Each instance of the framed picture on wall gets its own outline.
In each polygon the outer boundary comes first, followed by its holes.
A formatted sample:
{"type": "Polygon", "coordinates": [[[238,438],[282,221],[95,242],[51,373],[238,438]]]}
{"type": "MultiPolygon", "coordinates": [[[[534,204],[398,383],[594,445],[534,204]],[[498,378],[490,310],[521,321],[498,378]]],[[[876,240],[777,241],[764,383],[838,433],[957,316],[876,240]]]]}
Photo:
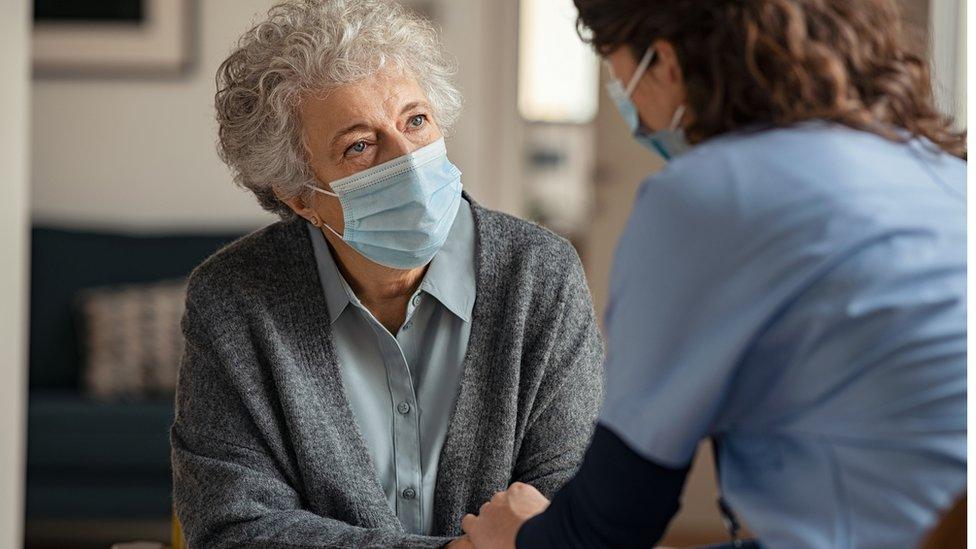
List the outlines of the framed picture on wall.
{"type": "Polygon", "coordinates": [[[191,53],[191,35],[190,0],[74,0],[67,2],[60,0],[34,0],[34,22],[32,40],[34,71],[36,75],[179,75],[189,66],[191,53]]]}

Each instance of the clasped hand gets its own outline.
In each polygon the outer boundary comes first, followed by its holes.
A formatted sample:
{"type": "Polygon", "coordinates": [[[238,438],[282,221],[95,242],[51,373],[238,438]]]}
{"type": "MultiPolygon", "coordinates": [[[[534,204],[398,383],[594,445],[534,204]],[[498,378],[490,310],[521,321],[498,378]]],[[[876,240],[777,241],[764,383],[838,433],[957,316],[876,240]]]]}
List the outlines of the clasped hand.
{"type": "Polygon", "coordinates": [[[508,490],[496,493],[490,501],[482,505],[477,516],[472,514],[464,515],[461,526],[466,535],[451,542],[446,548],[450,549],[514,549],[516,536],[521,526],[529,519],[545,510],[549,504],[549,500],[533,487],[517,481],[511,485],[508,490]]]}

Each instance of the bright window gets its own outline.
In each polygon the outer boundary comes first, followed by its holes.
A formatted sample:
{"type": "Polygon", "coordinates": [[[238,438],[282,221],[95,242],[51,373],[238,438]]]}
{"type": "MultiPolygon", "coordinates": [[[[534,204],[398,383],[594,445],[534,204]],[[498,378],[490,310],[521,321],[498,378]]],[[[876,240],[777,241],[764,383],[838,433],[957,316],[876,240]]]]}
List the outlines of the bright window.
{"type": "Polygon", "coordinates": [[[521,0],[519,18],[519,53],[518,106],[521,116],[528,121],[556,123],[589,123],[596,114],[598,102],[599,64],[596,56],[589,45],[583,43],[577,34],[575,24],[576,10],[571,0],[521,0]]]}

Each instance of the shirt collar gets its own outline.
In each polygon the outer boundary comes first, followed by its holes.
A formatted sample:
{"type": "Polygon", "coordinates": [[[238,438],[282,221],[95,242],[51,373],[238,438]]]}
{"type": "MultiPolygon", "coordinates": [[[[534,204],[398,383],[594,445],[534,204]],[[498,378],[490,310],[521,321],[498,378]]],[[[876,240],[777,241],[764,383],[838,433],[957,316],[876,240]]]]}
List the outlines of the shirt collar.
{"type": "Polygon", "coordinates": [[[476,293],[475,276],[475,238],[473,218],[470,205],[466,199],[462,198],[455,220],[446,242],[432,260],[420,288],[430,294],[455,315],[466,322],[470,322],[476,293]]]}
{"type": "Polygon", "coordinates": [[[331,322],[333,325],[348,305],[359,302],[339,271],[332,256],[329,246],[322,232],[311,223],[307,223],[320,280],[325,295],[331,322]]]}
{"type": "MultiPolygon", "coordinates": [[[[475,239],[473,217],[468,201],[462,198],[454,223],[445,243],[432,260],[419,289],[431,295],[456,316],[466,322],[470,322],[476,293],[475,278],[475,239]]],[[[307,223],[321,284],[326,298],[331,322],[333,325],[348,305],[361,306],[353,291],[339,271],[336,265],[329,246],[321,230],[307,223]]]]}

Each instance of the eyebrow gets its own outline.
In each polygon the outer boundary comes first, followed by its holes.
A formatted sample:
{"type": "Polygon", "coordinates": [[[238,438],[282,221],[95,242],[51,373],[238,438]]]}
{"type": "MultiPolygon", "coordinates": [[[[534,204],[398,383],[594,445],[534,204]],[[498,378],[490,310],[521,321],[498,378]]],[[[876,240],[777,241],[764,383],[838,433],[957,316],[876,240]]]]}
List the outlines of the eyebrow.
{"type": "Polygon", "coordinates": [[[333,146],[336,145],[341,138],[351,133],[370,130],[370,127],[366,124],[362,122],[359,122],[345,128],[336,133],[334,137],[332,138],[331,143],[333,146]]]}
{"type": "MultiPolygon", "coordinates": [[[[370,126],[362,122],[358,122],[341,130],[335,134],[331,141],[331,145],[335,146],[339,140],[349,134],[362,131],[370,131],[370,126]]],[[[407,112],[415,109],[419,107],[423,107],[430,109],[429,103],[418,99],[407,104],[401,109],[400,114],[402,115],[407,112]]]]}
{"type": "Polygon", "coordinates": [[[405,113],[418,107],[426,107],[429,111],[430,107],[426,101],[418,100],[417,101],[413,101],[405,105],[401,110],[400,114],[402,115],[405,113]]]}

